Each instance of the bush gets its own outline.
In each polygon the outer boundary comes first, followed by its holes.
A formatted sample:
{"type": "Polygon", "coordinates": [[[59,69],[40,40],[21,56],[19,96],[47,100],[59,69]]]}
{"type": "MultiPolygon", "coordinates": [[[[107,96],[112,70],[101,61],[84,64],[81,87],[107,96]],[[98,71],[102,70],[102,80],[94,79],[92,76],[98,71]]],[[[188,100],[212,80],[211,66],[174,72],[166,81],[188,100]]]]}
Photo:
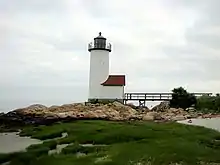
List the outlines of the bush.
{"type": "Polygon", "coordinates": [[[197,97],[197,102],[196,109],[200,111],[207,112],[220,112],[220,97],[218,94],[215,96],[202,96],[198,98],[197,97]]]}
{"type": "Polygon", "coordinates": [[[196,105],[197,101],[195,96],[194,95],[187,92],[183,87],[178,87],[180,88],[175,88],[171,91],[173,92],[172,94],[172,98],[170,102],[170,107],[177,108],[181,108],[185,109],[193,105],[196,105]]]}

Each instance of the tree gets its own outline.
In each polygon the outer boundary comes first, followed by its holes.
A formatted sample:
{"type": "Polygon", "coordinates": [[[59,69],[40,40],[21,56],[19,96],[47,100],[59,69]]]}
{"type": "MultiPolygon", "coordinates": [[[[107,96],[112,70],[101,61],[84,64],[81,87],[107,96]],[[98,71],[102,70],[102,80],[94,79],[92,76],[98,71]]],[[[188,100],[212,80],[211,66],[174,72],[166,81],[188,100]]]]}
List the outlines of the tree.
{"type": "Polygon", "coordinates": [[[197,97],[197,102],[196,109],[200,111],[207,112],[218,112],[219,114],[220,110],[220,97],[217,93],[216,96],[202,96],[198,98],[197,97]]]}
{"type": "Polygon", "coordinates": [[[196,105],[197,101],[196,97],[192,94],[187,92],[183,87],[178,87],[180,88],[174,88],[172,91],[172,98],[170,102],[170,107],[177,108],[181,108],[185,109],[193,105],[196,105]]]}

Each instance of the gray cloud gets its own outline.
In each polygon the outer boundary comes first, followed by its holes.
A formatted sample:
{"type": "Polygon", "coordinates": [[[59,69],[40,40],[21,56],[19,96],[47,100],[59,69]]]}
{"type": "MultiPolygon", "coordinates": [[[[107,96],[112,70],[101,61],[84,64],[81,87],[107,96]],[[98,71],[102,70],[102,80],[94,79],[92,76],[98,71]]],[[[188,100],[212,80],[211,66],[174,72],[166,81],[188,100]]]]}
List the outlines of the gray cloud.
{"type": "Polygon", "coordinates": [[[27,0],[15,1],[0,0],[0,36],[0,110],[7,110],[21,106],[34,103],[41,103],[46,105],[67,103],[77,101],[86,101],[88,94],[89,53],[87,50],[87,45],[101,30],[106,38],[107,37],[113,46],[113,51],[110,55],[111,73],[126,74],[126,78],[127,82],[126,91],[159,92],[168,92],[173,88],[179,86],[183,86],[191,91],[212,92],[216,92],[220,91],[220,77],[218,73],[220,69],[220,49],[219,45],[220,37],[219,0],[197,0],[193,1],[189,0],[169,0],[165,1],[161,0],[151,1],[140,0],[136,1],[116,1],[98,0],[94,2],[85,0],[65,0],[61,1],[55,0],[44,0],[33,1],[27,0]]]}

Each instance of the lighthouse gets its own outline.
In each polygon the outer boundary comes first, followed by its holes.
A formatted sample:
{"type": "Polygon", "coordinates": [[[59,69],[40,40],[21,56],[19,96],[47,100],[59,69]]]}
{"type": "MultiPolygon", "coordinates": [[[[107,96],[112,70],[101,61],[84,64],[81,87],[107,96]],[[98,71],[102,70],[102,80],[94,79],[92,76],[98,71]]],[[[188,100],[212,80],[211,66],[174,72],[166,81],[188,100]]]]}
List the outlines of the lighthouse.
{"type": "Polygon", "coordinates": [[[90,61],[89,82],[89,96],[88,101],[95,100],[101,100],[99,101],[107,100],[112,101],[117,100],[122,102],[124,97],[125,75],[109,75],[109,55],[112,50],[112,47],[110,43],[108,43],[106,38],[102,36],[101,32],[99,32],[99,34],[96,38],[95,37],[93,42],[89,43],[88,48],[89,53],[90,51],[90,61]]]}

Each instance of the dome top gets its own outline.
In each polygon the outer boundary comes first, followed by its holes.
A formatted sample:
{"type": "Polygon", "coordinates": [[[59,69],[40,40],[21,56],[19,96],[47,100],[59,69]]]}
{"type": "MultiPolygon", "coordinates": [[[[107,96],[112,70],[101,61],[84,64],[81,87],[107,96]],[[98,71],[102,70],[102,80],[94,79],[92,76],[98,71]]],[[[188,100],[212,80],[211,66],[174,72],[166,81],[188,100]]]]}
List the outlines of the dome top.
{"type": "Polygon", "coordinates": [[[95,39],[94,37],[94,42],[89,43],[88,50],[88,51],[97,50],[105,50],[111,52],[111,44],[109,43],[107,43],[106,38],[102,36],[102,34],[103,33],[99,32],[99,37],[98,35],[95,39]]]}
{"type": "Polygon", "coordinates": [[[99,36],[98,36],[94,39],[105,39],[107,38],[103,37],[101,32],[99,32],[99,36]]]}

